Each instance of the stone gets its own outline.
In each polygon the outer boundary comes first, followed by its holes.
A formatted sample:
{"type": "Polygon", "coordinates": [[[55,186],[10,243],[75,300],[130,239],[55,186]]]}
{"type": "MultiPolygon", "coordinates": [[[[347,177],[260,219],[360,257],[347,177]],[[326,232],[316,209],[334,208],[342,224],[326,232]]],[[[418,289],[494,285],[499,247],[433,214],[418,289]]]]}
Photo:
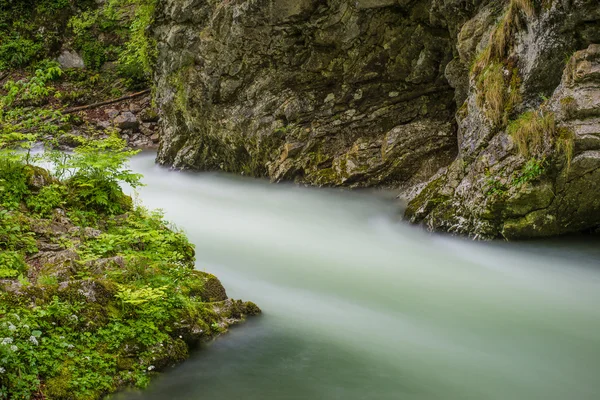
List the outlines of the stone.
{"type": "Polygon", "coordinates": [[[58,56],[57,60],[61,67],[65,69],[77,68],[81,69],[85,68],[85,64],[83,59],[77,52],[70,50],[65,50],[58,56]]]}
{"type": "Polygon", "coordinates": [[[120,129],[125,130],[138,130],[139,122],[136,117],[133,113],[129,111],[125,111],[117,116],[113,121],[113,124],[120,129]]]}
{"type": "Polygon", "coordinates": [[[142,109],[142,107],[139,103],[135,102],[133,102],[129,104],[129,111],[135,114],[135,113],[139,113],[142,109]]]}
{"type": "Polygon", "coordinates": [[[158,11],[155,33],[159,48],[156,75],[156,101],[161,118],[158,162],[180,168],[223,171],[269,178],[273,181],[289,181],[326,186],[407,188],[426,179],[439,168],[448,164],[456,154],[456,126],[454,122],[454,93],[444,76],[444,67],[453,57],[452,40],[443,29],[429,29],[426,6],[430,1],[403,2],[401,8],[395,0],[330,1],[325,3],[312,0],[261,0],[250,2],[201,3],[186,8],[181,0],[166,0],[158,11]],[[386,140],[413,142],[417,147],[387,146],[386,140]],[[398,158],[383,156],[385,146],[399,153],[398,158]],[[425,134],[420,137],[409,137],[416,128],[425,134]],[[424,131],[417,127],[428,125],[433,129],[424,131]],[[423,120],[421,125],[411,124],[415,119],[423,120]],[[423,11],[423,20],[414,18],[423,11]]]}
{"type": "Polygon", "coordinates": [[[109,119],[113,120],[115,118],[119,115],[120,111],[119,111],[115,109],[106,109],[105,112],[109,119]]]}
{"type": "Polygon", "coordinates": [[[140,120],[144,122],[158,122],[159,120],[159,114],[153,109],[148,107],[142,110],[139,115],[140,120]]]}
{"type": "Polygon", "coordinates": [[[407,203],[406,218],[427,228],[481,239],[541,237],[590,230],[600,226],[599,164],[600,154],[600,10],[597,0],[559,1],[527,8],[528,2],[483,0],[390,0],[326,1],[257,0],[250,2],[205,2],[166,0],[159,5],[153,33],[159,47],[155,74],[156,102],[161,119],[152,140],[160,143],[156,161],[182,169],[216,170],[320,186],[379,187],[392,189],[407,203]],[[535,150],[525,149],[514,131],[522,116],[544,119],[535,150]]]}

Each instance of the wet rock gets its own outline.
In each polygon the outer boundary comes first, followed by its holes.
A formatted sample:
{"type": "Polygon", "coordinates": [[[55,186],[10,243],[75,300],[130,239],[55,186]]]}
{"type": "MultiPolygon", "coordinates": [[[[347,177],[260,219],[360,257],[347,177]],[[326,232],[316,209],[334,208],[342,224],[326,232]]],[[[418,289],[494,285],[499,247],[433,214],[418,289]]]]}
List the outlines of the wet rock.
{"type": "Polygon", "coordinates": [[[160,49],[157,71],[157,100],[161,117],[159,162],[180,167],[233,172],[268,177],[274,181],[290,180],[318,185],[363,187],[368,186],[404,187],[424,180],[454,157],[457,148],[454,119],[454,92],[444,76],[444,67],[453,58],[451,38],[443,29],[430,28],[427,8],[430,1],[397,2],[385,0],[351,2],[336,0],[325,3],[310,0],[299,2],[290,1],[210,4],[187,6],[180,0],[168,0],[160,7],[156,31],[160,49]],[[399,141],[411,142],[416,146],[402,150],[397,158],[382,156],[391,131],[399,141]],[[423,121],[421,125],[431,124],[432,129],[415,132],[416,120],[423,121]]]}

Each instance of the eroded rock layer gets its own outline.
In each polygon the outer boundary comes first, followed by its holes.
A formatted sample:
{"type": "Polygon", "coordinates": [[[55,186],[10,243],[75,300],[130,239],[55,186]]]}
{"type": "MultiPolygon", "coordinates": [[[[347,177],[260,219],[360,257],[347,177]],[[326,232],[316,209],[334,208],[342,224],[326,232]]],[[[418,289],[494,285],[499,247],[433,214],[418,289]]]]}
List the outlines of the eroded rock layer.
{"type": "Polygon", "coordinates": [[[159,47],[156,76],[158,104],[162,112],[162,134],[158,162],[181,168],[219,170],[317,185],[394,188],[410,202],[406,217],[434,229],[484,238],[546,236],[590,229],[600,225],[599,147],[598,48],[600,41],[600,5],[597,0],[501,0],[359,0],[355,1],[277,0],[162,0],[153,29],[159,47]]]}
{"type": "Polygon", "coordinates": [[[280,0],[239,1],[167,0],[155,28],[159,43],[158,98],[164,117],[159,162],[186,168],[215,169],[268,177],[275,181],[290,180],[320,185],[374,186],[383,185],[393,187],[426,179],[456,156],[453,91],[444,76],[444,69],[452,57],[452,42],[447,30],[429,23],[429,1],[407,2],[402,6],[393,1],[377,0],[346,1],[280,0]]]}

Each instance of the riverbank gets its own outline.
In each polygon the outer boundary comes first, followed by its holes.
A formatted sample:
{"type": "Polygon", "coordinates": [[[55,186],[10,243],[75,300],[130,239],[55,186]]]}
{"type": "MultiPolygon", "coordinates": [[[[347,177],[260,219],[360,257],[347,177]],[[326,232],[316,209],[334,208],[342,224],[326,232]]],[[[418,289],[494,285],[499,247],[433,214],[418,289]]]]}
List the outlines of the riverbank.
{"type": "Polygon", "coordinates": [[[229,299],[224,288],[215,276],[194,269],[195,251],[185,235],[163,219],[160,213],[147,210],[123,193],[115,180],[117,176],[136,186],[140,177],[125,169],[122,163],[130,154],[127,150],[87,147],[96,143],[81,147],[53,173],[32,165],[15,153],[3,152],[0,158],[0,315],[0,399],[96,399],[127,386],[145,387],[153,376],[188,357],[190,349],[225,332],[229,326],[261,311],[252,303],[229,299]],[[80,171],[70,175],[64,168],[78,165],[80,171]]]}

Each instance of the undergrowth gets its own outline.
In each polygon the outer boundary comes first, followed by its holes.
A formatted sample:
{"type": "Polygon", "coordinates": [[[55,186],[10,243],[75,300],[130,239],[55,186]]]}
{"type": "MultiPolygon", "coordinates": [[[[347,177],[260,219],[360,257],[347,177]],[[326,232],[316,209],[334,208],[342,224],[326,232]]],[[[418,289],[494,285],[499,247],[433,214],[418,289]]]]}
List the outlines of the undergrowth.
{"type": "Polygon", "coordinates": [[[204,275],[194,270],[194,249],[183,234],[163,220],[162,215],[134,205],[119,187],[123,181],[135,186],[140,183],[140,176],[129,171],[125,164],[132,154],[120,139],[112,138],[105,141],[86,141],[72,154],[50,152],[40,157],[5,149],[0,151],[0,289],[0,399],[97,399],[126,385],[144,387],[155,372],[186,358],[189,344],[201,336],[209,337],[221,331],[220,318],[203,299],[204,275]],[[52,173],[34,165],[43,160],[55,162],[56,167],[52,173]],[[39,252],[40,244],[59,247],[52,252],[39,252]],[[59,254],[73,254],[68,258],[60,258],[59,254]]]}

